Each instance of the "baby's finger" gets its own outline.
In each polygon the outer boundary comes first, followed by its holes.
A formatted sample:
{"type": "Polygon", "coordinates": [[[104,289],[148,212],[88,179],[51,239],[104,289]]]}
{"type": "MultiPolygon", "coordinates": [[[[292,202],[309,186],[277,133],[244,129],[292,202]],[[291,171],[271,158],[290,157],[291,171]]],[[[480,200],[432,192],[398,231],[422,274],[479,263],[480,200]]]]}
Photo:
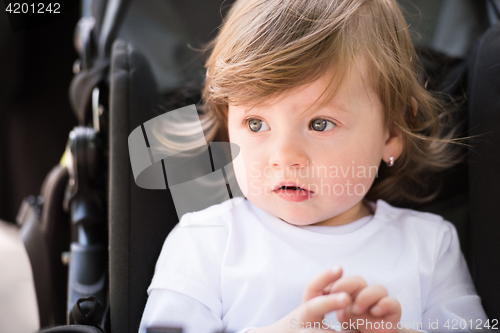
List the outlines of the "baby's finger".
{"type": "Polygon", "coordinates": [[[386,288],[382,286],[378,285],[371,285],[361,290],[355,298],[350,312],[355,315],[360,315],[384,297],[388,296],[386,288]]]}
{"type": "Polygon", "coordinates": [[[301,314],[307,318],[314,318],[318,317],[322,318],[325,314],[336,310],[341,309],[351,304],[352,300],[349,294],[342,292],[341,293],[318,296],[313,298],[306,302],[302,304],[303,308],[303,313],[301,314]]]}
{"type": "Polygon", "coordinates": [[[353,276],[349,277],[342,278],[335,282],[330,289],[330,293],[345,292],[349,293],[354,300],[358,293],[367,286],[366,281],[362,277],[358,276],[353,276]]]}
{"type": "Polygon", "coordinates": [[[374,306],[370,309],[370,313],[374,316],[376,317],[387,316],[393,314],[399,315],[400,317],[401,311],[401,306],[399,302],[395,298],[389,297],[384,297],[378,301],[375,306],[374,306]]]}
{"type": "Polygon", "coordinates": [[[335,266],[330,269],[326,270],[323,272],[317,275],[310,280],[306,286],[303,296],[303,303],[313,298],[324,294],[324,290],[331,282],[339,279],[342,275],[342,268],[339,266],[335,266]]]}

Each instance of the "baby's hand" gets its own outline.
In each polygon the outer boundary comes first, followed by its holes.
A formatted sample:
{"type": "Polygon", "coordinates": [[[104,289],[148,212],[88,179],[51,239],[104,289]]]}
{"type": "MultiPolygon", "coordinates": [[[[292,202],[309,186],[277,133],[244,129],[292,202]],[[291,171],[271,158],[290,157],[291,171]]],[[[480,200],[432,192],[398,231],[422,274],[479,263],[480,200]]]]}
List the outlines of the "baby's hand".
{"type": "MultiPolygon", "coordinates": [[[[338,321],[346,326],[355,323],[354,327],[361,333],[395,333],[399,331],[397,327],[401,317],[401,304],[394,298],[388,297],[387,289],[382,286],[376,285],[368,286],[363,278],[357,276],[341,278],[329,285],[330,289],[330,293],[347,292],[352,298],[354,302],[345,308],[336,311],[338,321]]],[[[353,326],[349,326],[350,330],[353,326]]]]}
{"type": "MultiPolygon", "coordinates": [[[[324,295],[313,298],[302,304],[287,315],[282,318],[271,325],[247,331],[247,333],[298,333],[303,332],[302,328],[313,327],[317,327],[312,332],[330,332],[334,333],[335,331],[330,329],[323,323],[324,315],[329,312],[344,308],[351,302],[350,296],[347,294],[342,292],[336,294],[324,295]]],[[[311,330],[305,330],[308,332],[311,330]]]]}
{"type": "Polygon", "coordinates": [[[314,277],[308,282],[304,291],[303,296],[302,303],[304,303],[315,297],[323,295],[327,295],[331,293],[330,290],[333,284],[341,278],[342,274],[342,270],[340,266],[335,266],[331,268],[322,272],[314,277]]]}
{"type": "Polygon", "coordinates": [[[334,330],[329,329],[327,325],[323,323],[324,315],[330,312],[345,308],[352,302],[350,295],[343,291],[330,295],[328,286],[339,279],[343,273],[340,268],[336,270],[329,270],[325,271],[311,279],[306,286],[303,296],[302,304],[287,315],[271,325],[268,326],[250,330],[246,333],[300,333],[302,328],[311,327],[316,327],[316,329],[304,331],[311,332],[330,332],[335,333],[334,330]]]}
{"type": "MultiPolygon", "coordinates": [[[[338,304],[338,308],[330,311],[325,307],[323,307],[323,311],[319,312],[317,317],[312,320],[318,323],[319,321],[324,319],[324,315],[332,311],[340,311],[352,303],[352,300],[348,293],[339,291],[340,292],[332,293],[330,291],[335,282],[341,278],[342,274],[342,270],[340,266],[335,266],[327,270],[326,270],[315,276],[307,283],[303,295],[302,303],[301,307],[302,307],[316,300],[323,298],[327,295],[335,295],[342,296],[341,300],[338,304]]],[[[336,332],[323,326],[326,326],[326,324],[320,326],[320,329],[315,329],[299,330],[299,333],[305,332],[309,333],[332,332],[336,332]]],[[[343,330],[342,333],[354,333],[359,332],[354,330],[343,330]]]]}

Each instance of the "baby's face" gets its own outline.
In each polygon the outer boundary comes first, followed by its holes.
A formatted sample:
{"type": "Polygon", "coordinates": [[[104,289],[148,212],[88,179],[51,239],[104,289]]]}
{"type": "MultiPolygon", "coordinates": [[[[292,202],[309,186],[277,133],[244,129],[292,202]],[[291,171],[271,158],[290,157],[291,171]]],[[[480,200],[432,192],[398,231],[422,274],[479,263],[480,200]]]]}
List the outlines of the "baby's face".
{"type": "Polygon", "coordinates": [[[331,78],[325,75],[313,83],[295,88],[263,105],[255,107],[245,114],[250,106],[229,106],[228,126],[230,141],[240,147],[245,169],[235,166],[236,179],[249,200],[259,208],[294,225],[339,225],[348,223],[368,214],[361,201],[374,180],[383,157],[391,147],[390,133],[384,124],[383,105],[375,92],[368,82],[366,74],[355,69],[345,77],[336,95],[321,109],[317,108],[323,98],[305,113],[300,115],[321,95],[331,78]],[[307,190],[282,189],[274,190],[282,183],[293,183],[307,190]]]}

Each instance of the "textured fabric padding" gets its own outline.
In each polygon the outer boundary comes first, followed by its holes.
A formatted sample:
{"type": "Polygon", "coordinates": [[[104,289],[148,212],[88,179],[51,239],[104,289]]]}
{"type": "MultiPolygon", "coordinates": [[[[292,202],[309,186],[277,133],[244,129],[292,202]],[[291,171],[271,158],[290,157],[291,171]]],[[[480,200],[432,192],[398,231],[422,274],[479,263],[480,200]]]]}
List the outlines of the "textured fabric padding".
{"type": "Polygon", "coordinates": [[[490,319],[500,319],[500,287],[499,283],[500,269],[500,243],[498,239],[500,234],[500,132],[500,23],[488,30],[478,43],[470,63],[469,87],[470,91],[469,107],[470,135],[482,135],[473,142],[473,149],[470,156],[469,176],[473,255],[475,264],[473,269],[477,291],[482,299],[484,308],[490,319]]]}
{"type": "Polygon", "coordinates": [[[160,98],[156,84],[147,61],[132,45],[119,40],[113,44],[111,63],[110,90],[110,108],[109,219],[109,249],[111,328],[113,332],[137,332],[147,298],[146,290],[151,281],[155,264],[166,236],[178,221],[172,198],[168,190],[148,190],[140,188],[134,182],[128,150],[128,137],[131,132],[146,121],[166,111],[160,108],[160,98]]]}

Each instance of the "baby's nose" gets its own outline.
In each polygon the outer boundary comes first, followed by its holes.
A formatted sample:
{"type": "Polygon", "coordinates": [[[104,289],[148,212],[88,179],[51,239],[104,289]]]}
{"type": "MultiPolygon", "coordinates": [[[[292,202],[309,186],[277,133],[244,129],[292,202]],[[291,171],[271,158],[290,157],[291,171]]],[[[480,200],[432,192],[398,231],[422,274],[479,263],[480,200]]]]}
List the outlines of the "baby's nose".
{"type": "Polygon", "coordinates": [[[278,142],[274,143],[271,148],[271,154],[270,158],[269,163],[272,167],[284,168],[288,168],[293,167],[298,168],[307,167],[309,159],[305,148],[302,143],[297,140],[278,140],[278,142]]]}

